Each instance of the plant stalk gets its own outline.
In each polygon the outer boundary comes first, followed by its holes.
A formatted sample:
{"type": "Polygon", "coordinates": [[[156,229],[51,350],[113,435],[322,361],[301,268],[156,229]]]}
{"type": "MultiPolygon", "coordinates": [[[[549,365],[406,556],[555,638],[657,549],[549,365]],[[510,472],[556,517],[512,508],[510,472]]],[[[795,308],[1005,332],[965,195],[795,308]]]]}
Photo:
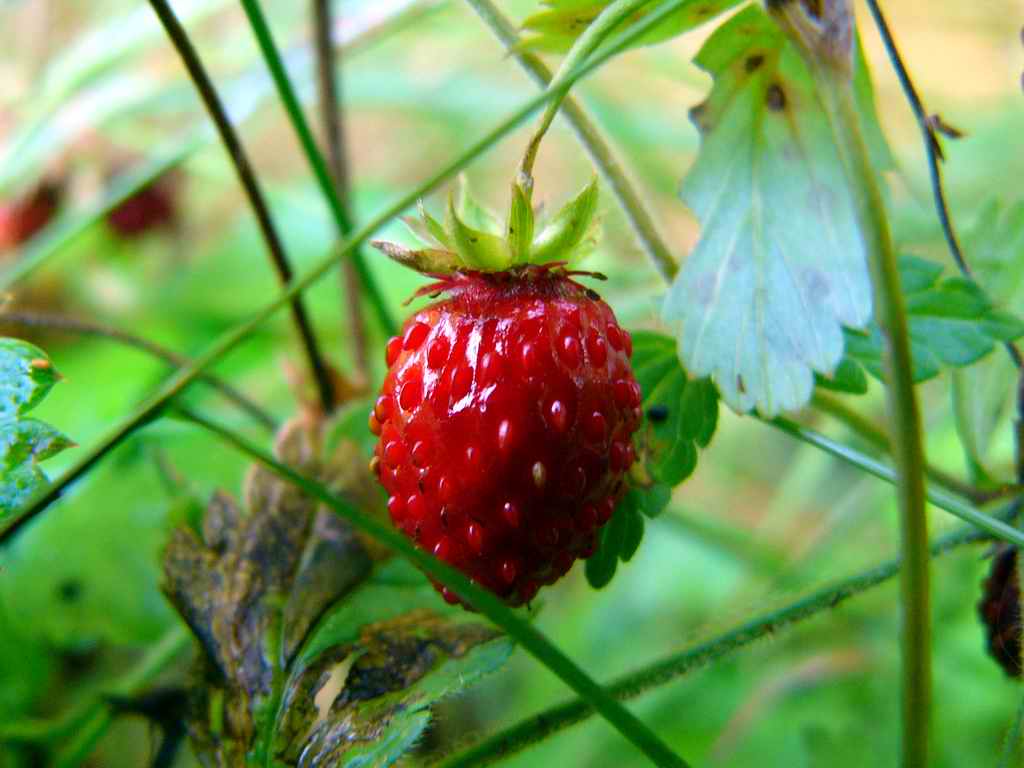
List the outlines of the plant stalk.
{"type": "MultiPolygon", "coordinates": [[[[191,363],[190,359],[145,338],[96,322],[61,316],[30,312],[0,312],[0,325],[6,324],[26,328],[38,328],[60,331],[78,335],[101,337],[143,351],[176,367],[184,367],[191,363]]],[[[268,412],[234,387],[221,379],[209,373],[202,373],[197,378],[219,391],[226,398],[272,433],[278,429],[276,419],[268,412]]]]}
{"type": "MultiPolygon", "coordinates": [[[[841,422],[861,438],[879,451],[891,454],[891,447],[888,435],[869,419],[851,408],[842,400],[817,390],[812,399],[812,405],[819,411],[829,415],[841,422]]],[[[936,466],[926,462],[925,469],[926,477],[936,485],[944,488],[977,504],[983,504],[1021,492],[1022,488],[1019,484],[1008,485],[992,488],[982,488],[958,478],[936,466]]]]}
{"type": "MultiPolygon", "coordinates": [[[[287,285],[294,274],[250,161],[212,82],[186,32],[166,0],[150,0],[151,5],[181,58],[199,93],[223,141],[256,217],[274,268],[283,286],[287,285]]],[[[301,298],[297,296],[290,303],[293,321],[299,333],[324,410],[329,413],[334,407],[334,392],[327,366],[321,353],[301,298]]]]}
{"type": "MultiPolygon", "coordinates": [[[[325,160],[319,150],[294,88],[285,69],[282,58],[260,6],[258,0],[240,0],[290,121],[297,134],[304,153],[331,213],[342,239],[351,237],[355,229],[350,213],[340,197],[325,160]]],[[[381,326],[388,335],[394,334],[398,327],[366,264],[361,251],[357,247],[350,258],[359,276],[362,287],[374,310],[381,326]]]]}
{"type": "MultiPolygon", "coordinates": [[[[614,30],[631,14],[651,0],[613,0],[591,23],[575,42],[563,61],[551,82],[556,85],[561,84],[570,73],[587,59],[614,30]]],[[[519,181],[529,197],[533,187],[533,170],[540,145],[560,108],[562,99],[549,102],[527,146],[519,168],[519,181]]]]}
{"type": "MultiPolygon", "coordinates": [[[[600,130],[574,96],[566,94],[561,104],[562,114],[617,199],[636,236],[655,269],[667,282],[671,282],[678,270],[677,264],[640,195],[600,130]]],[[[466,0],[512,56],[541,89],[548,88],[553,79],[552,71],[535,55],[519,49],[520,39],[516,28],[503,14],[492,0],[466,0]]]]}
{"type": "Polygon", "coordinates": [[[931,664],[929,559],[925,502],[925,465],[920,412],[912,377],[912,364],[905,304],[888,219],[865,141],[861,133],[852,84],[832,81],[832,91],[823,96],[834,107],[832,121],[851,181],[861,230],[865,237],[874,294],[876,320],[882,332],[893,459],[895,464],[901,527],[901,549],[904,566],[901,573],[902,654],[902,765],[906,768],[928,768],[928,738],[931,709],[931,664]]]}
{"type": "MultiPolygon", "coordinates": [[[[336,52],[332,40],[334,21],[331,0],[312,0],[320,105],[328,157],[337,195],[343,201],[348,198],[350,187],[350,171],[346,149],[346,137],[339,70],[342,58],[340,50],[336,52]]],[[[352,340],[355,371],[359,380],[365,383],[369,378],[369,358],[367,342],[367,330],[362,311],[359,275],[354,262],[350,258],[341,266],[341,291],[346,300],[347,324],[342,328],[352,340]]]]}

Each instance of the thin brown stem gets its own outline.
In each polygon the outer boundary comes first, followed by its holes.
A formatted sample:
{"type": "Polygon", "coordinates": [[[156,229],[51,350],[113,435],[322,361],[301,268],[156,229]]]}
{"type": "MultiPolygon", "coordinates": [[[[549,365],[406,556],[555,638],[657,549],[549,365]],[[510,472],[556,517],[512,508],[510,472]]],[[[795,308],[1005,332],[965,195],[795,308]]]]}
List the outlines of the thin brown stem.
{"type": "MultiPolygon", "coordinates": [[[[940,129],[946,136],[959,136],[959,132],[946,125],[938,115],[929,115],[910,76],[877,0],[867,0],[867,4],[877,27],[891,63],[921,131],[929,169],[931,187],[936,209],[948,248],[959,270],[965,277],[974,278],[964,254],[953,224],[943,182],[941,162],[945,159],[938,134],[940,129]]],[[[1013,342],[1005,342],[1004,346],[1012,362],[1017,368],[1021,368],[1024,363],[1021,353],[1013,342]]]]}
{"type": "MultiPolygon", "coordinates": [[[[274,268],[283,287],[292,281],[293,271],[248,156],[213,84],[187,34],[166,0],[149,0],[189,73],[219,133],[255,215],[274,268]]],[[[295,296],[290,303],[291,313],[307,357],[324,412],[332,411],[335,403],[334,390],[328,369],[320,351],[301,297],[295,296]]]]}
{"type": "MultiPolygon", "coordinates": [[[[315,42],[321,110],[327,147],[327,158],[339,198],[343,201],[347,200],[350,188],[350,169],[347,156],[341,80],[339,73],[342,56],[341,49],[335,50],[332,40],[334,17],[330,0],[313,0],[313,9],[315,42]]],[[[369,363],[366,323],[363,315],[359,276],[354,262],[346,260],[340,272],[343,295],[347,298],[348,322],[347,334],[352,337],[355,369],[362,382],[368,379],[369,363]]]]}
{"type": "MultiPolygon", "coordinates": [[[[33,328],[59,331],[78,335],[104,338],[145,352],[175,367],[182,367],[192,364],[191,359],[149,340],[102,323],[58,315],[19,311],[0,313],[0,326],[7,325],[23,328],[33,328]]],[[[259,405],[235,388],[214,375],[203,372],[197,378],[215,389],[271,432],[276,431],[277,423],[274,417],[259,405]]]]}

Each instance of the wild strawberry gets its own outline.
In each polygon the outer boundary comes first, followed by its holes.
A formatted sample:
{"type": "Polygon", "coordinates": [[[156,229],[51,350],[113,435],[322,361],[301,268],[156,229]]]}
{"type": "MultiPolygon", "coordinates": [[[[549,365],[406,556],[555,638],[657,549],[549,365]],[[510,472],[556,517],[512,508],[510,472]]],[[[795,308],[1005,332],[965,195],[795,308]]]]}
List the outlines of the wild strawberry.
{"type": "Polygon", "coordinates": [[[162,228],[171,228],[177,223],[177,178],[170,174],[164,174],[126,199],[107,214],[107,222],[114,232],[124,239],[133,239],[162,228]]]}
{"type": "MultiPolygon", "coordinates": [[[[594,553],[599,528],[607,522],[623,489],[623,476],[635,458],[631,437],[639,425],[641,393],[630,366],[631,338],[597,294],[575,282],[562,264],[516,264],[490,272],[462,269],[420,291],[445,297],[414,314],[387,346],[388,373],[370,418],[370,427],[379,437],[374,466],[389,496],[388,507],[393,523],[422,549],[432,553],[515,606],[531,600],[539,588],[563,576],[576,560],[594,553]]],[[[419,255],[381,243],[381,248],[409,262],[419,255]]],[[[453,603],[458,598],[442,587],[442,594],[453,603]]]]}
{"type": "Polygon", "coordinates": [[[1010,677],[1020,678],[1022,673],[1021,638],[1020,586],[1018,576],[1018,549],[1014,546],[1003,546],[998,549],[992,559],[989,574],[982,586],[983,594],[977,606],[980,618],[985,627],[989,653],[1010,677]]]}
{"type": "Polygon", "coordinates": [[[48,225],[58,211],[63,195],[63,181],[49,179],[41,182],[25,196],[6,204],[0,204],[0,251],[17,248],[27,242],[48,225]]]}

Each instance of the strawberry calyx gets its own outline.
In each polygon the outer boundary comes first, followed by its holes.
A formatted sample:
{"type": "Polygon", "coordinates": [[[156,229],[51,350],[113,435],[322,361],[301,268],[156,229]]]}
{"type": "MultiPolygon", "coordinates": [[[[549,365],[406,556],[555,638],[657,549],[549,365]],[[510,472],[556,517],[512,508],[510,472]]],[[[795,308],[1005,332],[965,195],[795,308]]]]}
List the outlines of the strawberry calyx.
{"type": "Polygon", "coordinates": [[[562,296],[575,291],[584,292],[588,289],[571,278],[586,277],[603,281],[607,279],[604,274],[597,272],[567,269],[567,261],[557,261],[544,264],[527,264],[517,265],[499,272],[478,271],[458,269],[450,273],[429,273],[437,281],[421,287],[406,303],[423,296],[434,298],[444,295],[454,296],[486,290],[492,296],[495,289],[504,288],[511,292],[530,291],[534,294],[547,291],[553,297],[562,296]]]}
{"type": "MultiPolygon", "coordinates": [[[[416,249],[385,241],[375,241],[371,244],[394,260],[419,272],[443,281],[445,277],[459,273],[479,275],[516,272],[521,276],[540,278],[545,273],[522,271],[526,267],[548,268],[577,261],[596,244],[598,224],[596,214],[598,189],[596,177],[574,198],[552,216],[539,223],[528,194],[518,181],[512,184],[510,207],[504,223],[471,197],[463,181],[457,201],[454,192],[449,198],[443,223],[429,214],[421,202],[418,217],[405,219],[405,224],[427,247],[416,249]]],[[[423,293],[433,293],[429,286],[423,293]]]]}

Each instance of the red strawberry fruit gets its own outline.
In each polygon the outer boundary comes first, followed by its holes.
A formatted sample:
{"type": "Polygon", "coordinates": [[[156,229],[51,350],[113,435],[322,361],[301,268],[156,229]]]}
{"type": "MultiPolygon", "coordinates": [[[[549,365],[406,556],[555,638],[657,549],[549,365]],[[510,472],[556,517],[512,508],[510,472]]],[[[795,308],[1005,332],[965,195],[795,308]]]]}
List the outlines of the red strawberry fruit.
{"type": "MultiPolygon", "coordinates": [[[[639,425],[641,393],[630,366],[631,338],[597,294],[578,284],[563,264],[518,262],[486,272],[462,267],[420,292],[444,297],[414,314],[387,347],[388,373],[370,419],[371,429],[380,437],[373,466],[389,495],[388,507],[392,522],[420,548],[434,554],[514,606],[531,600],[540,586],[553,583],[570,569],[575,560],[593,554],[601,526],[608,521],[624,485],[623,477],[635,458],[631,436],[639,425]]],[[[391,255],[436,266],[439,250],[411,252],[386,244],[378,244],[391,255]]],[[[569,206],[589,220],[593,212],[593,187],[569,206]]],[[[570,252],[582,242],[587,224],[559,245],[570,252]]],[[[442,247],[458,239],[430,220],[442,247]]],[[[460,248],[456,254],[462,264],[473,261],[472,249],[460,248]]],[[[448,231],[465,227],[450,208],[448,231]]],[[[458,600],[447,588],[440,589],[449,602],[458,600]]]]}
{"type": "Polygon", "coordinates": [[[61,180],[47,179],[42,181],[26,195],[8,203],[0,204],[0,251],[18,248],[31,239],[48,225],[57,213],[63,197],[64,185],[61,180]]]}

